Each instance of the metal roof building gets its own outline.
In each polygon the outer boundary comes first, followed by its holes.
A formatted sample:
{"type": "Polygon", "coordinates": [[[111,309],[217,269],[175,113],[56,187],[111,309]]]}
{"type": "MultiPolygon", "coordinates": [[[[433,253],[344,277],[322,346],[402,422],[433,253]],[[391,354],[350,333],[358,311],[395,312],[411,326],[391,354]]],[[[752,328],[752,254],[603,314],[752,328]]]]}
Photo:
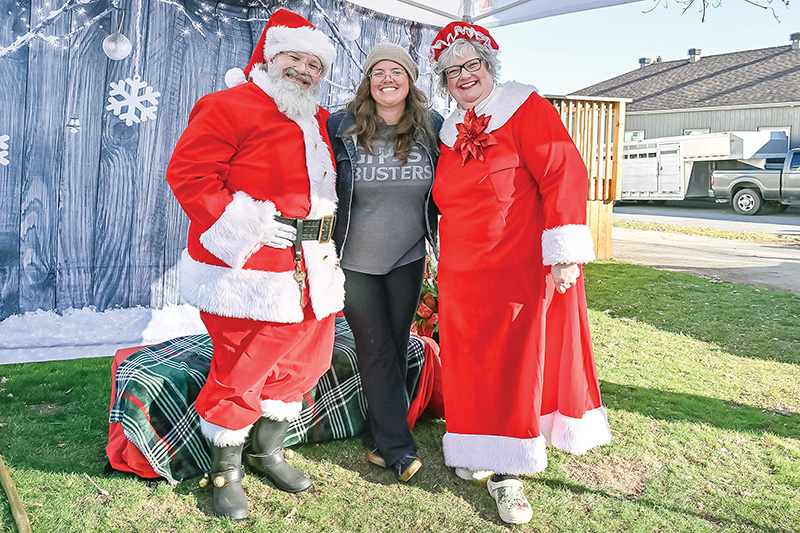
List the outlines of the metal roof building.
{"type": "Polygon", "coordinates": [[[580,90],[572,94],[584,96],[630,98],[626,115],[626,140],[737,130],[784,130],[790,138],[790,147],[800,147],[800,33],[792,33],[789,45],[708,56],[703,56],[700,49],[690,49],[688,59],[651,62],[648,58],[640,58],[640,68],[580,90]]]}

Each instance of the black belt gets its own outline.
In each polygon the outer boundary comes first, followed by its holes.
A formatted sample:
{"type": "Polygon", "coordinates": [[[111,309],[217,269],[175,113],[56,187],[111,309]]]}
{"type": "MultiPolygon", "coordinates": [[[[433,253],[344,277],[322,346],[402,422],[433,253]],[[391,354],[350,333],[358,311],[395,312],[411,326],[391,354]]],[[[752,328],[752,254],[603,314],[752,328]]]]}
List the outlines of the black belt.
{"type": "Polygon", "coordinates": [[[335,215],[328,215],[318,219],[311,219],[289,218],[275,215],[274,219],[278,222],[292,226],[297,229],[297,235],[294,248],[295,252],[295,263],[299,263],[301,259],[301,241],[316,241],[320,243],[326,243],[330,241],[335,221],[335,215]]]}
{"type": "Polygon", "coordinates": [[[326,243],[330,241],[331,236],[335,220],[334,215],[330,215],[317,219],[310,219],[290,218],[279,216],[273,217],[277,221],[297,228],[297,236],[298,240],[307,241],[311,240],[326,243]]]}

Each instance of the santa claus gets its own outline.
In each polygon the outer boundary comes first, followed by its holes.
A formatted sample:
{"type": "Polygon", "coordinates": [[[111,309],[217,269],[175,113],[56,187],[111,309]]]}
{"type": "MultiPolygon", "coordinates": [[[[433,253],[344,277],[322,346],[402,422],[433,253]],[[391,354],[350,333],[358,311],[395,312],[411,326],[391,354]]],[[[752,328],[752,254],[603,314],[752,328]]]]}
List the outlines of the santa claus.
{"type": "Polygon", "coordinates": [[[301,16],[280,9],[271,16],[246,68],[229,71],[225,79],[230,88],[204,96],[194,107],[167,169],[167,180],[190,221],[188,245],[180,264],[182,298],[201,310],[201,317],[212,339],[214,349],[210,373],[194,405],[201,418],[201,429],[212,445],[213,506],[218,515],[241,520],[249,514],[241,483],[243,475],[242,456],[254,471],[269,478],[281,491],[296,492],[310,488],[311,479],[285,462],[282,445],[290,420],[300,413],[302,396],[330,366],[334,335],[334,314],[343,308],[343,275],[330,237],[336,203],[334,167],[325,125],[328,113],[319,107],[319,79],[329,72],[336,52],[328,38],[301,16]]]}

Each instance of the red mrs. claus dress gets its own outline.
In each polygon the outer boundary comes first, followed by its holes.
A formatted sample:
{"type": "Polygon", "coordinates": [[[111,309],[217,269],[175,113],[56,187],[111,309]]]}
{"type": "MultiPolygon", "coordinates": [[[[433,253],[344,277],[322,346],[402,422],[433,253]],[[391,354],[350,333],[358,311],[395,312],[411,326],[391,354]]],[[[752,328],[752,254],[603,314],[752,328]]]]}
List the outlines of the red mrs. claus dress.
{"type": "Polygon", "coordinates": [[[458,109],[446,120],[440,135],[443,143],[432,194],[441,212],[439,280],[440,317],[446,433],[442,441],[446,465],[511,474],[536,473],[547,467],[546,444],[580,455],[612,439],[602,404],[588,325],[583,277],[562,296],[555,291],[549,264],[589,262],[594,258],[592,239],[586,221],[587,172],[583,161],[552,105],[536,94],[534,87],[513,83],[498,85],[490,96],[475,108],[476,117],[458,109]],[[464,164],[464,154],[471,143],[473,152],[464,164]],[[489,122],[482,132],[481,120],[489,122]]]}

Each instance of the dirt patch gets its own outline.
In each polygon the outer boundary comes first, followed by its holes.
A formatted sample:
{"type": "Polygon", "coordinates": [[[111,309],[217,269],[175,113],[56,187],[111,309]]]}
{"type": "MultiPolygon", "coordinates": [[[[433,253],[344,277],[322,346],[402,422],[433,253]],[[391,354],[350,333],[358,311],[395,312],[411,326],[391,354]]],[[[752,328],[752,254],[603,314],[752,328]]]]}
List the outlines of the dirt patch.
{"type": "Polygon", "coordinates": [[[31,405],[30,408],[35,411],[39,414],[52,414],[57,412],[61,410],[60,406],[53,404],[38,404],[34,405],[31,405]]]}
{"type": "Polygon", "coordinates": [[[646,461],[626,459],[616,456],[601,457],[595,462],[586,462],[585,458],[573,460],[563,465],[563,469],[570,478],[581,483],[594,488],[605,487],[611,487],[631,497],[637,498],[644,492],[646,485],[646,479],[649,467],[646,461]]]}
{"type": "MultiPolygon", "coordinates": [[[[137,526],[144,524],[164,524],[185,519],[186,517],[200,513],[204,513],[203,508],[199,509],[195,503],[175,496],[165,496],[163,493],[158,495],[153,496],[155,499],[142,500],[133,512],[136,516],[143,517],[147,517],[144,521],[141,517],[137,523],[129,524],[130,528],[127,530],[137,530],[137,526]]],[[[211,503],[209,500],[207,510],[210,511],[211,503]]],[[[142,530],[148,530],[145,526],[142,530]]]]}

